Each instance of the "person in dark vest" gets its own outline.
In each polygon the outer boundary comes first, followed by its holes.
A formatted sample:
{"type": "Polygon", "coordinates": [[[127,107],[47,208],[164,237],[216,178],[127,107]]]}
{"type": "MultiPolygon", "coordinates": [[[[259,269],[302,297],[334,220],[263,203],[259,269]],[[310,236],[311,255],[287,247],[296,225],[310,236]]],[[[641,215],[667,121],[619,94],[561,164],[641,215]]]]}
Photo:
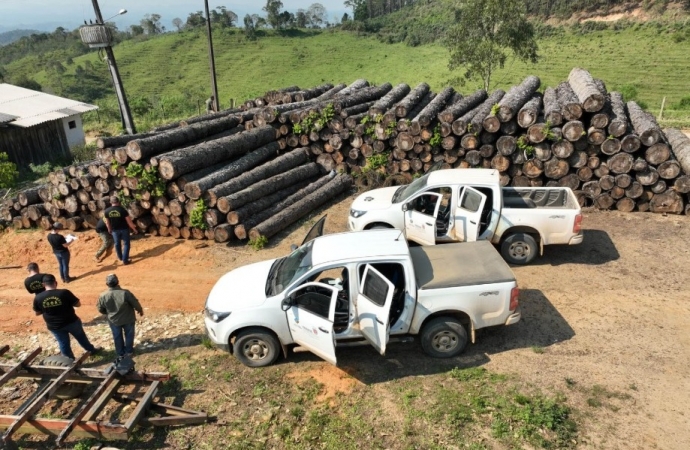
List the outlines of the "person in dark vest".
{"type": "Polygon", "coordinates": [[[95,229],[102,242],[94,257],[94,261],[101,262],[101,256],[105,253],[104,259],[110,255],[112,251],[114,244],[113,239],[102,217],[98,221],[95,229]]]}
{"type": "Polygon", "coordinates": [[[34,295],[45,291],[43,284],[43,280],[44,274],[40,273],[39,267],[37,263],[32,262],[27,265],[27,271],[29,272],[29,276],[24,280],[25,287],[29,293],[34,295]]]}
{"type": "Polygon", "coordinates": [[[72,244],[66,241],[65,237],[58,232],[64,228],[62,223],[57,222],[53,224],[51,233],[48,235],[47,239],[59,264],[59,271],[61,278],[64,283],[68,283],[75,279],[69,276],[70,251],[68,247],[72,244]]]}
{"type": "Polygon", "coordinates": [[[57,281],[53,275],[47,274],[42,278],[45,291],[34,296],[33,309],[37,315],[42,315],[49,331],[53,334],[57,341],[61,354],[72,359],[76,359],[71,348],[70,335],[74,337],[84,350],[94,355],[100,352],[102,348],[94,346],[89,340],[84,331],[81,320],[76,314],[74,308],[81,306],[80,300],[68,289],[57,289],[57,281]]]}
{"type": "Polygon", "coordinates": [[[96,305],[99,312],[107,315],[109,325],[113,336],[115,348],[118,357],[132,356],[133,350],[135,331],[135,322],[136,320],[135,311],[142,317],[144,312],[137,298],[128,290],[120,288],[118,278],[115,274],[111,274],[106,277],[106,284],[109,288],[100,295],[96,305]]]}
{"type": "Polygon", "coordinates": [[[215,106],[215,99],[214,95],[211,95],[206,101],[206,113],[208,114],[212,113],[217,112],[215,106]]]}
{"type": "Polygon", "coordinates": [[[129,257],[130,245],[130,230],[136,235],[138,231],[129,214],[125,208],[120,205],[120,201],[115,195],[110,198],[111,207],[105,210],[103,219],[106,225],[108,232],[112,235],[117,256],[120,261],[125,265],[130,263],[129,257]]]}

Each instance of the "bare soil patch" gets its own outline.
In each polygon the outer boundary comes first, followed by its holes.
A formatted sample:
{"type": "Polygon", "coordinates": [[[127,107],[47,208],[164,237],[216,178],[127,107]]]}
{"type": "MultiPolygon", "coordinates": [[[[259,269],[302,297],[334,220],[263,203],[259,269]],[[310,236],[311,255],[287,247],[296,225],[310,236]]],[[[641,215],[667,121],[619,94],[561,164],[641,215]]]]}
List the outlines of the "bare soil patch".
{"type": "MultiPolygon", "coordinates": [[[[400,419],[408,416],[404,392],[415,391],[421,397],[448,383],[447,372],[453,368],[482,367],[493,373],[511,374],[524,388],[564,394],[578,412],[579,438],[576,448],[639,449],[686,449],[690,438],[690,382],[686,374],[690,358],[690,311],[687,267],[690,260],[690,220],[684,216],[592,211],[585,212],[585,242],[577,247],[548,247],[535,265],[514,268],[521,290],[522,321],[513,326],[478,332],[477,341],[460,357],[449,360],[428,359],[415,344],[392,344],[384,358],[368,347],[338,350],[339,367],[333,367],[308,353],[297,353],[273,367],[259,370],[244,369],[233,357],[200,345],[203,327],[201,312],[206,295],[219,276],[235,267],[288,253],[290,244],[299,244],[308,228],[323,211],[279,235],[266,249],[255,251],[239,243],[226,245],[159,238],[136,239],[132,245],[132,266],[113,265],[114,255],[103,265],[96,265],[90,260],[99,243],[93,232],[80,233],[72,251],[72,275],[80,277],[68,286],[85,304],[79,311],[90,337],[110,348],[110,333],[93,306],[108,273],[116,272],[124,287],[130,288],[140,299],[147,313],[137,327],[137,365],[148,370],[169,370],[181,377],[164,394],[193,409],[207,410],[218,417],[219,424],[168,432],[157,430],[140,436],[126,448],[297,448],[283,438],[275,420],[301,417],[294,407],[281,409],[281,402],[297,398],[301,406],[313,401],[324,414],[337,405],[333,418],[358,408],[377,417],[388,417],[386,436],[376,433],[375,440],[391,450],[425,444],[424,429],[408,435],[412,426],[400,419]],[[266,428],[260,440],[249,433],[266,428]]],[[[31,312],[31,298],[23,288],[24,270],[0,271],[0,344],[9,343],[16,351],[43,345],[49,355],[57,349],[42,320],[31,312]]],[[[0,235],[0,266],[38,262],[44,271],[57,273],[57,264],[49,249],[43,232],[7,232],[0,235]]],[[[344,231],[351,198],[346,198],[328,209],[327,233],[344,231]]],[[[296,441],[308,434],[306,429],[293,430],[296,441]]],[[[504,448],[489,439],[489,448],[504,448]]],[[[50,441],[37,440],[35,449],[50,441]]],[[[92,364],[107,364],[107,357],[92,364]]]]}

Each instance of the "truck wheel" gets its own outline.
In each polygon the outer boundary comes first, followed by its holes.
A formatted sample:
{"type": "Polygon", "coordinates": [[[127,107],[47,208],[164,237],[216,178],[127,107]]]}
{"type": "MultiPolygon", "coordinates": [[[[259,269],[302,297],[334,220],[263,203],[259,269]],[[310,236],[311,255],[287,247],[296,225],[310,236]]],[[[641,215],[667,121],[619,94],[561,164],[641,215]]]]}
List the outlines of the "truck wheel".
{"type": "Polygon", "coordinates": [[[458,356],[465,348],[468,340],[466,331],[462,324],[457,320],[449,317],[439,317],[432,320],[424,326],[421,337],[421,344],[424,351],[427,355],[437,358],[448,358],[458,356]]]}
{"type": "Polygon", "coordinates": [[[528,264],[534,260],[538,253],[538,244],[532,235],[524,233],[516,233],[508,236],[501,245],[501,253],[504,259],[509,263],[519,265],[524,265],[528,264]]]}
{"type": "Polygon", "coordinates": [[[266,331],[254,328],[243,331],[238,334],[233,346],[233,354],[241,363],[249,367],[264,367],[273,364],[276,360],[279,354],[279,344],[277,340],[273,335],[266,331]]]}

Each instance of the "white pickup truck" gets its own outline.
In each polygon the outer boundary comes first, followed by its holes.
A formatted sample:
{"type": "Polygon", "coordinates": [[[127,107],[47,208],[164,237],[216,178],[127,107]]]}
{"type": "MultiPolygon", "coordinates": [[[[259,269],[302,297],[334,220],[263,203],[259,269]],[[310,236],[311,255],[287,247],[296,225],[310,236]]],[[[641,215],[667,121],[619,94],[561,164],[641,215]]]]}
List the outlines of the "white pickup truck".
{"type": "Polygon", "coordinates": [[[501,187],[498,171],[490,169],[446,169],[432,171],[404,186],[375,189],[362,194],[355,199],[351,207],[348,225],[350,230],[355,231],[377,228],[395,228],[403,231],[407,239],[425,245],[448,242],[469,242],[479,240],[487,240],[499,246],[502,256],[511,264],[527,264],[543,251],[543,245],[560,244],[580,244],[584,238],[581,229],[582,216],[579,204],[572,190],[566,187],[531,187],[527,188],[501,187]]]}
{"type": "Polygon", "coordinates": [[[419,334],[423,350],[432,357],[454,357],[463,351],[469,338],[474,342],[475,330],[484,327],[509,325],[519,321],[518,290],[514,274],[489,242],[410,248],[399,230],[374,230],[361,232],[327,235],[310,240],[285,257],[240,267],[222,276],[210,292],[205,305],[205,325],[207,334],[216,346],[231,352],[244,364],[251,367],[272,365],[281,352],[287,357],[288,347],[295,344],[336,365],[336,346],[371,344],[383,355],[389,340],[412,340],[410,336],[419,334]]]}

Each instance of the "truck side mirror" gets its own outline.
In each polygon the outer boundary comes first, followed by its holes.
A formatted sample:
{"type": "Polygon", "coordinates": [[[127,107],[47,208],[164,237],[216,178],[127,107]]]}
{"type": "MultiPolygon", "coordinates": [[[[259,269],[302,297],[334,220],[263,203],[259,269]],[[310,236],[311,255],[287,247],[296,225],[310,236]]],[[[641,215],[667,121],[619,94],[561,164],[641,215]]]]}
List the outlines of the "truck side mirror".
{"type": "Polygon", "coordinates": [[[281,303],[281,309],[286,312],[292,307],[292,296],[287,296],[281,303]]]}
{"type": "Polygon", "coordinates": [[[406,203],[405,202],[402,206],[402,211],[408,211],[408,204],[406,203]]]}
{"type": "Polygon", "coordinates": [[[290,249],[292,253],[294,251],[299,247],[295,244],[291,244],[290,249]]]}

